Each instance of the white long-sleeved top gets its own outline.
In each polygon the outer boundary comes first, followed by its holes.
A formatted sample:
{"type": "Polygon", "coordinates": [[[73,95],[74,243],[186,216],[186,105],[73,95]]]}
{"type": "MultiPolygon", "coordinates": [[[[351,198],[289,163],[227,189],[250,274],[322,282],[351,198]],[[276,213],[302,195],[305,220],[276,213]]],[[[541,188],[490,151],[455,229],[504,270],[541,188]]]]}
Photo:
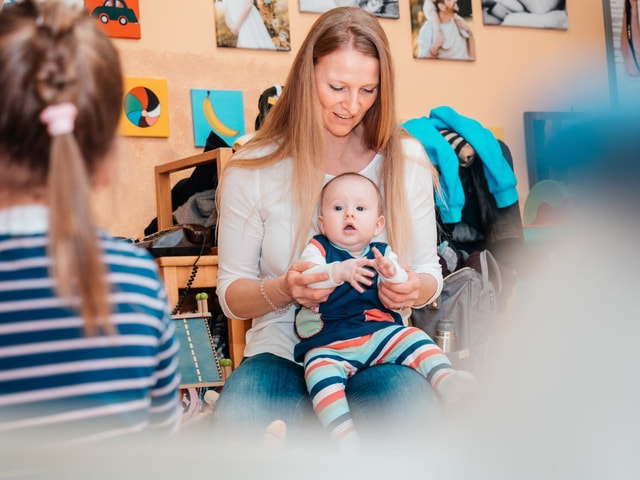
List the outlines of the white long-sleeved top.
{"type": "MultiPolygon", "coordinates": [[[[295,210],[292,204],[291,183],[291,158],[267,167],[258,169],[230,168],[225,176],[221,199],[218,242],[219,264],[217,291],[221,307],[227,316],[238,318],[228,306],[225,298],[226,290],[236,280],[242,278],[254,279],[273,278],[283,275],[295,258],[290,258],[294,247],[295,227],[295,210]]],[[[430,164],[422,145],[414,138],[405,138],[402,144],[406,159],[405,180],[414,228],[414,253],[410,266],[417,273],[431,274],[437,281],[438,287],[431,300],[439,295],[442,287],[442,276],[437,251],[437,239],[433,184],[430,164]]],[[[293,360],[293,347],[299,340],[295,334],[293,325],[295,309],[293,305],[283,316],[274,312],[252,319],[252,328],[247,332],[245,357],[267,352],[293,360]]],[[[382,154],[377,154],[367,166],[359,172],[381,186],[379,175],[382,163],[382,154]]],[[[388,242],[386,228],[372,240],[388,242]]],[[[314,221],[309,233],[309,238],[318,232],[314,221]]],[[[403,316],[406,322],[410,312],[408,308],[403,316]]],[[[325,183],[334,177],[325,174],[325,183]]]]}

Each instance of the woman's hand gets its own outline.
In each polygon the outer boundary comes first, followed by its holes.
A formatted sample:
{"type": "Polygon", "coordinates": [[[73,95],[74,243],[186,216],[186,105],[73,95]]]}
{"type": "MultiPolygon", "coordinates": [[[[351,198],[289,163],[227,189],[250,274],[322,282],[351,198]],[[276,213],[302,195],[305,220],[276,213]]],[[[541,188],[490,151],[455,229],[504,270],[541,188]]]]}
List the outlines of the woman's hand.
{"type": "Polygon", "coordinates": [[[380,282],[378,292],[378,296],[385,307],[394,310],[401,310],[416,305],[420,295],[420,290],[422,283],[420,279],[416,273],[406,266],[402,266],[408,274],[408,280],[403,283],[380,282]]]}
{"type": "Polygon", "coordinates": [[[295,261],[286,273],[286,280],[290,294],[295,302],[307,308],[312,308],[327,300],[334,288],[319,289],[317,288],[310,288],[309,285],[318,282],[323,282],[329,280],[329,275],[326,273],[316,273],[302,274],[307,270],[315,265],[313,262],[295,261]]]}

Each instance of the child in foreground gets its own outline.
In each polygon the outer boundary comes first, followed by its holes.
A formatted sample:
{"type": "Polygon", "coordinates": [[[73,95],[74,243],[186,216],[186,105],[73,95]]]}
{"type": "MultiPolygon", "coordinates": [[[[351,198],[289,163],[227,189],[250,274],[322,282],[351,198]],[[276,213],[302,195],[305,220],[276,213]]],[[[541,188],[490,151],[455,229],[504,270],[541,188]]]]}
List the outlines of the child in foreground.
{"type": "Polygon", "coordinates": [[[77,2],[24,0],[2,6],[0,22],[0,171],[0,314],[0,449],[54,445],[74,447],[111,441],[146,445],[149,439],[163,438],[178,430],[181,421],[179,351],[166,293],[155,263],[148,252],[97,227],[90,204],[93,192],[112,184],[120,151],[117,129],[122,110],[123,78],[119,54],[113,42],[77,2]]]}
{"type": "Polygon", "coordinates": [[[371,240],[384,229],[385,219],[382,213],[381,195],[376,185],[367,178],[357,173],[346,173],[336,177],[326,184],[321,194],[318,224],[321,234],[314,236],[303,252],[301,259],[317,264],[304,273],[327,272],[329,280],[311,285],[316,288],[336,288],[326,301],[311,308],[301,307],[296,314],[295,329],[301,341],[295,347],[294,354],[297,361],[304,361],[305,379],[315,411],[324,427],[329,428],[333,436],[346,443],[356,441],[357,437],[344,391],[346,380],[360,369],[383,363],[396,363],[414,368],[426,378],[442,399],[448,402],[456,402],[462,399],[475,384],[475,377],[467,372],[454,370],[446,355],[423,330],[404,325],[400,313],[385,307],[378,297],[377,282],[406,282],[408,273],[398,264],[396,255],[387,244],[371,240]]]}

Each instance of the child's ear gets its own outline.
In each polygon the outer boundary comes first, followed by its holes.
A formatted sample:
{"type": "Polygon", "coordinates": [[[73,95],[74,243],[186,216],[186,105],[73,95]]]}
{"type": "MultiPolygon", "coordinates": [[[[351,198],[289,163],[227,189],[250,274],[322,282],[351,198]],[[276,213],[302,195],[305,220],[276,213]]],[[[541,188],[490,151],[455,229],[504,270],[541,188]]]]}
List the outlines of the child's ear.
{"type": "Polygon", "coordinates": [[[325,234],[324,227],[324,221],[322,216],[320,214],[317,218],[317,224],[320,231],[320,233],[325,234]]]}
{"type": "Polygon", "coordinates": [[[385,224],[385,217],[381,214],[376,221],[376,225],[374,231],[374,236],[379,234],[383,229],[385,224]]]}

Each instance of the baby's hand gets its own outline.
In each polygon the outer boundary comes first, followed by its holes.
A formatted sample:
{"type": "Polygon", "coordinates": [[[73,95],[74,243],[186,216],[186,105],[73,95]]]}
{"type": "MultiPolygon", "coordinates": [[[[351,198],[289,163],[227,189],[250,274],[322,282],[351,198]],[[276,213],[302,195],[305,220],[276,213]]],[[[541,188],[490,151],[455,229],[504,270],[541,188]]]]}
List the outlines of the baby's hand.
{"type": "Polygon", "coordinates": [[[383,256],[376,247],[373,247],[372,250],[374,254],[374,262],[373,267],[377,270],[379,274],[386,278],[393,278],[396,274],[396,270],[392,262],[383,256]]]}
{"type": "Polygon", "coordinates": [[[364,258],[358,259],[351,259],[340,262],[333,263],[331,266],[331,277],[337,282],[347,282],[355,289],[361,293],[365,290],[363,285],[370,286],[372,282],[371,277],[375,276],[375,271],[368,267],[372,267],[374,260],[364,258]]]}

